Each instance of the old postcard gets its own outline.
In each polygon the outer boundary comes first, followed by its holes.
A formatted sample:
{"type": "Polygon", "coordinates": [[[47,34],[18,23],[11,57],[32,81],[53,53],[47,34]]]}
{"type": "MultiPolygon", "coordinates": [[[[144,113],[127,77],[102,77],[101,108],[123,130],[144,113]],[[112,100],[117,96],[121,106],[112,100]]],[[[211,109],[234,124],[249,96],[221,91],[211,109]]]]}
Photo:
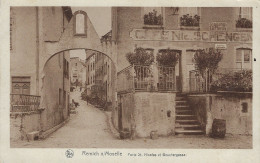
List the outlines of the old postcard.
{"type": "Polygon", "coordinates": [[[85,1],[52,2],[28,1],[16,1],[10,2],[4,0],[1,4],[2,31],[1,36],[2,47],[1,58],[1,120],[0,124],[1,128],[1,162],[44,162],[48,161],[105,162],[156,162],[160,161],[211,162],[260,162],[259,133],[259,92],[259,65],[257,65],[259,49],[258,28],[259,10],[260,4],[256,1],[221,1],[216,4],[202,1],[192,2],[163,1],[125,2],[113,1],[105,2],[85,1]]]}

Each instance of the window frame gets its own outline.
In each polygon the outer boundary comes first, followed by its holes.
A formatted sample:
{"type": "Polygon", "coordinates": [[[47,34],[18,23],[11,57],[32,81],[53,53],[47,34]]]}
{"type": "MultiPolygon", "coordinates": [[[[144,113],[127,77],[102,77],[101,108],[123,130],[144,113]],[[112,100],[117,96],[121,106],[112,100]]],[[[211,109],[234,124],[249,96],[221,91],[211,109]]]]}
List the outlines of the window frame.
{"type": "Polygon", "coordinates": [[[77,11],[76,11],[73,16],[74,18],[73,17],[74,21],[73,19],[74,23],[73,27],[74,31],[74,36],[88,37],[87,36],[87,28],[88,30],[87,21],[87,13],[81,10],[77,11]],[[78,14],[82,14],[84,17],[84,33],[77,33],[76,29],[77,17],[78,14]]]}
{"type": "Polygon", "coordinates": [[[162,21],[162,25],[149,25],[144,23],[145,8],[160,8],[158,7],[142,7],[141,10],[141,18],[143,26],[144,29],[148,29],[152,28],[159,29],[163,29],[165,26],[165,9],[164,7],[160,7],[161,9],[162,21]]]}
{"type": "Polygon", "coordinates": [[[193,7],[180,7],[178,22],[177,21],[179,28],[179,29],[190,30],[196,30],[200,29],[201,23],[201,17],[202,19],[201,14],[201,7],[196,7],[197,9],[197,15],[200,16],[199,25],[197,26],[185,26],[181,25],[181,21],[180,20],[183,15],[186,15],[186,13],[184,13],[183,9],[186,8],[195,8],[193,7]]]}
{"type": "Polygon", "coordinates": [[[251,69],[252,67],[252,49],[248,48],[237,48],[236,51],[236,61],[235,59],[236,66],[237,68],[237,64],[240,63],[241,63],[241,69],[245,69],[244,64],[246,63],[247,64],[251,64],[251,69]],[[246,50],[250,51],[249,56],[249,61],[245,61],[245,52],[246,50]],[[241,50],[241,59],[239,62],[237,59],[237,51],[240,50],[241,50]]]}

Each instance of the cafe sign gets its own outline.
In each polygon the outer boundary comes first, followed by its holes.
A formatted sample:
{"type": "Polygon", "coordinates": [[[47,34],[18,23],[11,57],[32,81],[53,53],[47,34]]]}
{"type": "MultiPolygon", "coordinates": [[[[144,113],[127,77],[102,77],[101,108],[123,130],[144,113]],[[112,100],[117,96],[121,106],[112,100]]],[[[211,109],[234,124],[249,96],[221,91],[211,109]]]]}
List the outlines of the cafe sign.
{"type": "Polygon", "coordinates": [[[134,30],[130,32],[130,36],[133,40],[140,41],[150,40],[159,41],[184,41],[215,42],[236,42],[251,43],[252,41],[252,32],[237,32],[217,31],[201,31],[181,30],[161,30],[141,29],[132,29],[134,30]]]}

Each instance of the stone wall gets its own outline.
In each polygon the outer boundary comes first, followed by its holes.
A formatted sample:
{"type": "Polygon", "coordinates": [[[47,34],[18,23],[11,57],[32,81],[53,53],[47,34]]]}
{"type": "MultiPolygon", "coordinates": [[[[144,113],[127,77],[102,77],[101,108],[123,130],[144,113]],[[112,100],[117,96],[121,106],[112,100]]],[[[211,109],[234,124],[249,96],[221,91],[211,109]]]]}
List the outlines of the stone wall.
{"type": "Polygon", "coordinates": [[[10,117],[10,141],[13,142],[21,140],[27,140],[26,135],[26,133],[29,133],[35,131],[40,131],[40,113],[36,112],[33,112],[29,113],[15,113],[17,114],[12,113],[10,117]]]}
{"type": "MultiPolygon", "coordinates": [[[[131,128],[135,128],[136,136],[139,137],[149,137],[152,130],[153,131],[157,131],[158,135],[166,136],[174,132],[175,124],[175,101],[176,93],[145,92],[134,92],[128,93],[118,95],[118,99],[119,105],[121,102],[122,110],[122,128],[125,129],[131,130],[131,128]]],[[[113,112],[113,122],[118,130],[118,109],[113,112]]]]}
{"type": "Polygon", "coordinates": [[[168,135],[174,132],[175,124],[175,100],[176,94],[174,93],[169,93],[149,92],[136,92],[134,95],[134,102],[135,106],[134,115],[136,127],[136,132],[137,136],[142,137],[146,137],[150,136],[150,132],[153,131],[157,131],[158,135],[168,135]]]}
{"type": "Polygon", "coordinates": [[[211,132],[212,124],[214,119],[226,119],[226,133],[235,134],[241,134],[243,135],[248,134],[252,134],[252,94],[240,93],[241,94],[235,93],[217,93],[219,94],[197,95],[192,95],[188,96],[189,98],[190,105],[193,106],[192,108],[196,114],[198,119],[206,131],[206,134],[209,134],[211,132]],[[244,106],[243,110],[243,104],[248,106],[244,106]]]}

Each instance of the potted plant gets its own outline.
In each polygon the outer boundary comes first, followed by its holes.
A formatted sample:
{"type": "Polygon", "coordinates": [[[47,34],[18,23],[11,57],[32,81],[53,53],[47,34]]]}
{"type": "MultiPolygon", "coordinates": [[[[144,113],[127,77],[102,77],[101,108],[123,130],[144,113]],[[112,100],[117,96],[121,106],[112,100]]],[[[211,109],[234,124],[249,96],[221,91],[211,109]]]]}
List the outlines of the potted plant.
{"type": "Polygon", "coordinates": [[[157,11],[155,10],[151,11],[153,12],[149,12],[149,13],[144,15],[144,24],[147,25],[163,25],[163,21],[161,20],[163,20],[161,15],[160,13],[157,17],[157,11]]]}
{"type": "Polygon", "coordinates": [[[191,16],[188,14],[184,15],[180,18],[180,20],[181,26],[196,27],[198,27],[199,26],[200,16],[197,15],[191,16]]]}
{"type": "Polygon", "coordinates": [[[159,65],[161,66],[176,67],[174,66],[178,63],[179,57],[179,53],[178,55],[177,51],[172,50],[168,48],[169,49],[161,50],[160,49],[160,53],[157,54],[156,59],[159,65]]]}
{"type": "Polygon", "coordinates": [[[149,53],[144,49],[140,47],[137,47],[134,51],[126,54],[126,57],[128,61],[131,65],[134,65],[134,71],[132,75],[134,76],[135,84],[137,88],[138,83],[139,84],[143,85],[141,89],[144,89],[148,84],[147,78],[151,75],[151,71],[150,66],[154,61],[154,57],[153,53],[149,53]]]}
{"type": "Polygon", "coordinates": [[[166,80],[168,76],[172,75],[174,80],[174,84],[173,82],[168,83],[168,85],[174,85],[175,81],[175,67],[179,60],[179,53],[177,51],[169,49],[161,50],[159,52],[156,58],[159,65],[159,66],[163,66],[160,68],[159,75],[159,87],[163,89],[166,89],[167,82],[166,80]],[[171,71],[172,70],[174,71],[171,71]]]}
{"type": "MultiPolygon", "coordinates": [[[[218,50],[212,49],[214,48],[210,48],[210,49],[197,50],[194,56],[194,59],[198,70],[202,78],[207,82],[206,80],[211,79],[212,75],[214,74],[218,67],[219,62],[222,60],[223,54],[218,50]]],[[[208,86],[206,86],[206,91],[208,91],[208,86]]]]}
{"type": "Polygon", "coordinates": [[[236,22],[236,27],[239,28],[252,28],[252,21],[246,18],[239,18],[236,22]]]}

